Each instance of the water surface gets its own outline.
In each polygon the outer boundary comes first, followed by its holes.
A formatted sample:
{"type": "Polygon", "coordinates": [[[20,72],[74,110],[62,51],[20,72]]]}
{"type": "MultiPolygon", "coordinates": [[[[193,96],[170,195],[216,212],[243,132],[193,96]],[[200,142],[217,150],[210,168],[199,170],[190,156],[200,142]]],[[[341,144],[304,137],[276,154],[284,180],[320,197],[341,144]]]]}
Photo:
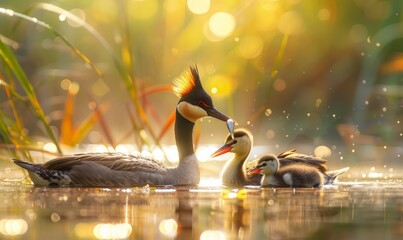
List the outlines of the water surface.
{"type": "Polygon", "coordinates": [[[218,187],[187,187],[175,188],[171,187],[157,188],[148,187],[123,189],[79,188],[38,188],[12,181],[3,181],[0,185],[0,239],[383,239],[403,239],[403,185],[400,180],[363,182],[340,182],[332,186],[326,186],[320,189],[281,189],[248,187],[241,189],[230,189],[218,187]]]}

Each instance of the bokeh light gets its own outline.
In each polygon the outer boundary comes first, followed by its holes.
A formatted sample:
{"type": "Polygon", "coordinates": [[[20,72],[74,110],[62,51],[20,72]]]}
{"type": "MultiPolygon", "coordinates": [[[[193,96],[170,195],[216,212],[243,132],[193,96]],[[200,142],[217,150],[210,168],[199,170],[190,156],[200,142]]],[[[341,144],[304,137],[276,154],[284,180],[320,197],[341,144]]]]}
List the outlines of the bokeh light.
{"type": "Polygon", "coordinates": [[[225,233],[223,231],[217,230],[206,230],[202,232],[200,236],[200,240],[212,240],[210,239],[219,240],[225,240],[226,238],[225,233]]]}
{"type": "Polygon", "coordinates": [[[280,18],[278,24],[278,30],[282,33],[286,35],[297,35],[302,33],[305,29],[304,23],[300,16],[298,12],[293,11],[290,11],[283,13],[280,18]]]}
{"type": "Polygon", "coordinates": [[[222,39],[229,36],[233,33],[234,30],[236,25],[236,21],[234,17],[230,14],[225,12],[218,12],[213,14],[210,18],[208,22],[208,27],[210,31],[213,35],[219,39],[222,39]]]}
{"type": "Polygon", "coordinates": [[[71,80],[69,79],[63,79],[60,83],[60,87],[64,90],[68,90],[71,84],[71,80]]]}
{"type": "Polygon", "coordinates": [[[53,153],[57,152],[57,148],[55,144],[53,143],[46,143],[43,147],[43,149],[49,152],[53,152],[53,153]]]}
{"type": "Polygon", "coordinates": [[[332,152],[330,148],[326,146],[319,146],[315,148],[314,153],[315,156],[323,158],[327,158],[330,157],[332,152]]]}
{"type": "Polygon", "coordinates": [[[211,154],[216,150],[217,150],[216,146],[210,145],[204,145],[197,148],[196,153],[197,158],[200,162],[207,161],[211,160],[211,154]]]}
{"type": "Polygon", "coordinates": [[[26,233],[28,229],[28,225],[26,221],[23,219],[0,219],[0,233],[6,236],[11,236],[22,235],[26,233]]]}
{"type": "Polygon", "coordinates": [[[98,239],[125,239],[129,237],[131,235],[132,231],[132,226],[129,224],[124,223],[122,224],[113,224],[105,223],[101,224],[102,223],[98,224],[93,228],[93,232],[94,236],[98,239]]]}
{"type": "Polygon", "coordinates": [[[80,88],[80,87],[79,83],[75,82],[72,82],[69,86],[68,90],[70,94],[74,94],[73,95],[77,94],[80,88]]]}
{"type": "Polygon", "coordinates": [[[235,80],[226,75],[217,75],[219,74],[211,76],[205,84],[206,89],[209,89],[211,94],[213,94],[217,97],[220,98],[224,98],[229,96],[235,89],[237,85],[235,80]]]}
{"type": "Polygon", "coordinates": [[[324,21],[328,21],[330,19],[331,15],[330,11],[327,9],[321,9],[320,11],[319,9],[318,16],[319,20],[324,21]]]}
{"type": "Polygon", "coordinates": [[[274,89],[278,92],[284,91],[286,89],[287,85],[285,80],[280,78],[279,78],[275,80],[273,85],[274,89]]]}
{"type": "Polygon", "coordinates": [[[203,14],[208,12],[210,8],[210,0],[187,0],[187,5],[190,11],[196,14],[203,14]]]}
{"type": "Polygon", "coordinates": [[[176,219],[164,219],[166,220],[162,220],[159,225],[159,231],[165,236],[169,238],[174,238],[177,234],[178,227],[178,223],[174,220],[176,219]]]}
{"type": "Polygon", "coordinates": [[[240,39],[238,48],[239,54],[243,57],[247,59],[253,59],[259,56],[262,52],[264,45],[264,43],[261,37],[257,36],[250,35],[244,37],[240,39]]]}

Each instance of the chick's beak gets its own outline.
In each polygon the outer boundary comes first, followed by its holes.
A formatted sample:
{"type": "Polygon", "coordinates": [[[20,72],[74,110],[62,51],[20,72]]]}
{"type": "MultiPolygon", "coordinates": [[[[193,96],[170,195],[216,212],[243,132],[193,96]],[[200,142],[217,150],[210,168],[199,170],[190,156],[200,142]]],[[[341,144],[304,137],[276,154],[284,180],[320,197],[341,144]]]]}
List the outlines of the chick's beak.
{"type": "Polygon", "coordinates": [[[260,174],[261,170],[260,168],[254,168],[256,169],[252,169],[248,171],[248,175],[253,175],[260,174]]]}
{"type": "Polygon", "coordinates": [[[221,147],[212,154],[211,157],[216,157],[231,151],[232,147],[232,143],[227,143],[229,144],[226,144],[221,147]]]}

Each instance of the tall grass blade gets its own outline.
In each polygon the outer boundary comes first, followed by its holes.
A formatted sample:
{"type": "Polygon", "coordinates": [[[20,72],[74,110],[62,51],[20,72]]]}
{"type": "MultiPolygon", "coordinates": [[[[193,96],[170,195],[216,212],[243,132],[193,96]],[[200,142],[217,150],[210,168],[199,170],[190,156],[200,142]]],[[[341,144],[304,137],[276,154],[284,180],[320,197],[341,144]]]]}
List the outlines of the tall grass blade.
{"type": "MultiPolygon", "coordinates": [[[[43,110],[36,96],[34,89],[32,85],[29,81],[25,74],[14,55],[11,51],[4,43],[0,41],[0,56],[4,62],[5,66],[10,69],[13,74],[19,82],[27,95],[29,101],[34,112],[38,118],[43,124],[45,128],[45,131],[57,148],[58,152],[61,153],[61,149],[53,132],[47,120],[43,110]]],[[[1,13],[1,8],[0,11],[1,13]]]]}
{"type": "Polygon", "coordinates": [[[66,98],[64,110],[64,114],[61,122],[60,137],[61,144],[62,143],[71,146],[73,146],[73,142],[74,142],[73,138],[74,132],[73,121],[74,101],[75,93],[68,91],[66,98]]]}
{"type": "MultiPolygon", "coordinates": [[[[138,96],[138,91],[135,83],[130,73],[132,71],[128,69],[122,61],[118,58],[113,49],[102,36],[99,32],[95,30],[92,26],[87,23],[73,14],[61,8],[51,4],[45,3],[41,3],[34,7],[35,8],[41,9],[63,15],[68,19],[79,24],[91,34],[94,38],[98,40],[112,58],[116,68],[122,79],[131,98],[142,123],[140,129],[146,129],[149,134],[151,138],[153,138],[157,145],[159,145],[156,135],[149,122],[146,114],[142,105],[140,101],[140,96],[138,96]]],[[[129,31],[126,26],[125,31],[126,33],[124,39],[123,47],[123,51],[130,51],[129,36],[130,36],[129,31]]],[[[130,64],[127,65],[129,66],[132,64],[130,59],[130,64]]]]}
{"type": "Polygon", "coordinates": [[[106,108],[110,107],[108,106],[110,105],[103,105],[99,106],[97,105],[94,110],[94,115],[97,116],[98,121],[105,136],[107,140],[108,144],[110,144],[115,150],[116,146],[116,145],[114,141],[110,130],[104,116],[104,112],[106,112],[106,108]]]}
{"type": "Polygon", "coordinates": [[[158,141],[160,141],[169,129],[174,123],[175,121],[176,111],[173,111],[164,124],[158,136],[158,141]]]}
{"type": "Polygon", "coordinates": [[[273,79],[277,76],[279,67],[282,59],[284,55],[284,54],[287,44],[289,36],[288,34],[284,34],[281,43],[280,48],[277,55],[273,68],[272,72],[271,73],[271,78],[273,79]]]}
{"type": "Polygon", "coordinates": [[[142,97],[157,93],[162,92],[172,91],[172,85],[155,85],[157,86],[152,86],[147,88],[140,92],[139,97],[142,97]]]}

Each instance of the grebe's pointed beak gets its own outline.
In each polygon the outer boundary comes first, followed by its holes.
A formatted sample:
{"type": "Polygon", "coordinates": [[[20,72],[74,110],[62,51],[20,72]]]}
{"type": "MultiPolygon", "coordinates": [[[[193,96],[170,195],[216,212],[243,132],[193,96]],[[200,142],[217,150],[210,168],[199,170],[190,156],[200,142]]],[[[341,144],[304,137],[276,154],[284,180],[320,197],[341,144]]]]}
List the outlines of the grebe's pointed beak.
{"type": "Polygon", "coordinates": [[[233,142],[230,143],[226,144],[225,144],[217,150],[210,156],[212,157],[216,157],[224,154],[231,151],[233,142]]]}
{"type": "Polygon", "coordinates": [[[208,107],[210,108],[205,108],[206,113],[207,111],[208,116],[210,116],[223,121],[226,121],[230,119],[231,118],[227,116],[215,108],[213,107],[208,107]]]}

